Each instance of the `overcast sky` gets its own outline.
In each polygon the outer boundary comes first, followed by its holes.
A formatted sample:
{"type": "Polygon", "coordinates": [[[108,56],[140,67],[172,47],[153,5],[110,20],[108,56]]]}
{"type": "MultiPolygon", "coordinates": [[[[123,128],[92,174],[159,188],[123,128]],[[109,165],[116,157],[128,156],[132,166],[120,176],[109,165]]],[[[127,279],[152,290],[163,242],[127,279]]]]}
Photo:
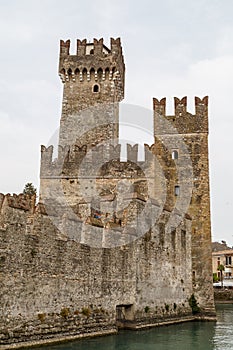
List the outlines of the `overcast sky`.
{"type": "Polygon", "coordinates": [[[210,130],[210,159],[212,226],[213,239],[218,240],[224,239],[233,246],[233,230],[231,220],[233,212],[232,168],[233,131],[233,0],[165,0],[161,1],[153,0],[101,0],[95,1],[65,0],[0,0],[0,155],[1,159],[0,192],[19,193],[27,182],[32,182],[39,187],[40,144],[47,144],[59,124],[61,109],[62,85],[57,73],[59,46],[59,39],[72,39],[71,52],[75,53],[75,44],[77,38],[90,40],[103,37],[107,46],[111,37],[121,37],[126,65],[126,93],[125,102],[152,109],[152,97],[167,97],[168,113],[173,111],[173,97],[188,96],[189,112],[194,112],[194,95],[202,97],[209,95],[210,112],[209,116],[210,130]]]}

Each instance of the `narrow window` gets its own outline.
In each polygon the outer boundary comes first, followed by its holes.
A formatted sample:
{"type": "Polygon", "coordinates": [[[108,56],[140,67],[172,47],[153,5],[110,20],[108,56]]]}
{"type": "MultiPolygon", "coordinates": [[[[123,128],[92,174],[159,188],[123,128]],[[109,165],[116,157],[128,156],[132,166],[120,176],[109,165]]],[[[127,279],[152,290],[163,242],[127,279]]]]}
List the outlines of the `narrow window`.
{"type": "Polygon", "coordinates": [[[99,92],[99,85],[95,84],[93,88],[93,92],[95,92],[95,93],[99,92]]]}
{"type": "Polygon", "coordinates": [[[171,232],[171,240],[172,248],[175,252],[176,244],[176,230],[173,228],[171,232]]]}
{"type": "Polygon", "coordinates": [[[194,270],[192,273],[192,281],[195,285],[196,276],[196,272],[194,270]]]}
{"type": "Polygon", "coordinates": [[[181,245],[184,250],[186,250],[186,231],[185,230],[181,230],[181,245]]]}
{"type": "Polygon", "coordinates": [[[180,192],[180,186],[175,186],[175,190],[174,193],[175,191],[175,196],[179,196],[180,192]]]}
{"type": "Polygon", "coordinates": [[[177,160],[178,158],[178,151],[177,150],[173,150],[172,153],[172,158],[173,160],[177,160]]]}
{"type": "Polygon", "coordinates": [[[164,223],[160,223],[159,226],[159,242],[161,246],[163,246],[165,242],[165,225],[164,223]]]}

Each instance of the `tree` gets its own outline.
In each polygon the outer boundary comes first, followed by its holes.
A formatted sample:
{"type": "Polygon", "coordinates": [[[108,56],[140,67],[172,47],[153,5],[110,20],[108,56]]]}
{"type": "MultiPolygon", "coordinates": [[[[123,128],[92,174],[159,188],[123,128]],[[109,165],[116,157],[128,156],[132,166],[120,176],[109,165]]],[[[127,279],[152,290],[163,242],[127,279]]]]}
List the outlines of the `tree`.
{"type": "Polygon", "coordinates": [[[217,269],[219,272],[220,270],[220,275],[221,287],[223,287],[223,272],[225,269],[224,265],[220,264],[217,269]]]}
{"type": "Polygon", "coordinates": [[[219,281],[218,277],[216,272],[214,273],[213,274],[213,283],[215,283],[219,281]]]}
{"type": "Polygon", "coordinates": [[[25,194],[31,195],[35,195],[37,191],[37,190],[33,185],[32,183],[29,183],[25,184],[25,186],[23,192],[25,194]]]}

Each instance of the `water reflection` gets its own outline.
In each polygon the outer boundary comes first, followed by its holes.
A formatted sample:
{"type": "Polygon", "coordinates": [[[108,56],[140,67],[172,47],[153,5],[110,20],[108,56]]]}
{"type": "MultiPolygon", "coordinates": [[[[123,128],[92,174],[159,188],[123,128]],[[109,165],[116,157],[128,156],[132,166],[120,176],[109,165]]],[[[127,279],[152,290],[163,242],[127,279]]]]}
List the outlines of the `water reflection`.
{"type": "Polygon", "coordinates": [[[214,349],[219,350],[232,350],[233,348],[233,305],[231,304],[228,304],[224,305],[218,305],[217,308],[217,314],[218,320],[217,325],[215,329],[215,333],[213,341],[214,343],[214,349]]]}

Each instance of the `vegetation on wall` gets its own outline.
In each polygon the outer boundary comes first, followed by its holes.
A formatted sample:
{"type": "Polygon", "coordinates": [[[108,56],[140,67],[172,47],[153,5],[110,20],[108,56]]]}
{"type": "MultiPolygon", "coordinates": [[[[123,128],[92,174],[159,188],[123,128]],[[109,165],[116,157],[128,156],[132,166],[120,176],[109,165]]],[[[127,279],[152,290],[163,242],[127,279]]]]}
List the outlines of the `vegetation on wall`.
{"type": "Polygon", "coordinates": [[[194,295],[195,294],[192,294],[188,301],[189,301],[189,304],[192,310],[192,314],[194,315],[200,312],[200,307],[199,307],[196,299],[194,295]]]}

